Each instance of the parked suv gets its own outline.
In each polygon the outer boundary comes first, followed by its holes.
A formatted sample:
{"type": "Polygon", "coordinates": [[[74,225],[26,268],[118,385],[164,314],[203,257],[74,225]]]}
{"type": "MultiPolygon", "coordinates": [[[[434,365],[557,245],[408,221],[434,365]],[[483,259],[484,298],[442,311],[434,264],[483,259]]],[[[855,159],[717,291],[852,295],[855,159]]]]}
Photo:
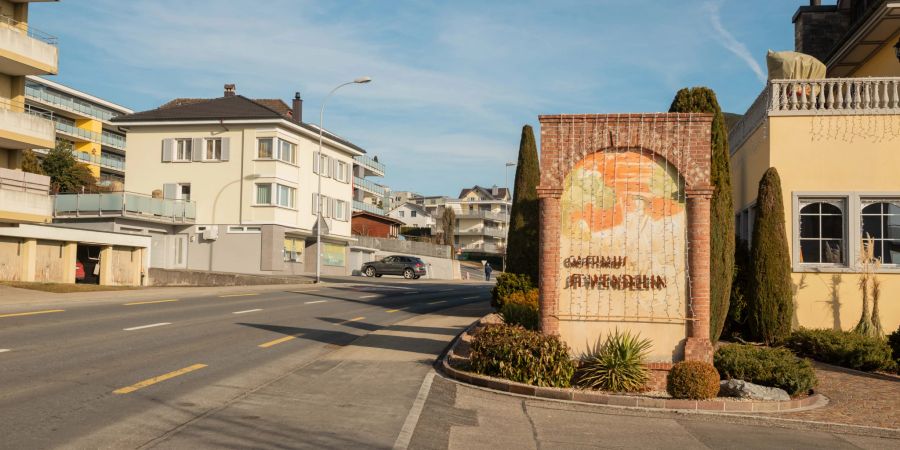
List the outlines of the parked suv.
{"type": "Polygon", "coordinates": [[[391,255],[379,261],[366,262],[361,268],[361,272],[367,276],[372,277],[380,277],[383,275],[400,275],[407,279],[417,279],[427,274],[425,264],[420,258],[407,256],[395,255],[391,255]]]}

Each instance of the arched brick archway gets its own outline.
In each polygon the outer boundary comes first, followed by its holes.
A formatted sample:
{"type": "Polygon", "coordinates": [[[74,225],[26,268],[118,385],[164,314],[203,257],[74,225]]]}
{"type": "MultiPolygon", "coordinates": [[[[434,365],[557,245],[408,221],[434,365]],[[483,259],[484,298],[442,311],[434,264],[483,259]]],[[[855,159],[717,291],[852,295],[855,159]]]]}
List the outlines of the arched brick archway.
{"type": "MultiPolygon", "coordinates": [[[[665,165],[674,167],[681,184],[686,220],[685,251],[687,255],[687,304],[681,327],[663,333],[684,333],[677,339],[684,344],[671,358],[711,360],[712,349],[709,339],[709,202],[712,192],[710,180],[710,135],[712,116],[708,114],[679,114],[629,114],[540,116],[541,128],[541,181],[538,192],[541,203],[541,304],[542,328],[545,333],[561,334],[564,339],[574,339],[572,317],[561,314],[560,301],[562,286],[560,272],[565,256],[560,252],[564,239],[561,233],[561,198],[566,187],[567,177],[585,161],[600,155],[627,152],[640,154],[646,167],[654,166],[651,161],[663,161],[665,165]]],[[[611,322],[612,314],[605,322],[611,322]]]]}

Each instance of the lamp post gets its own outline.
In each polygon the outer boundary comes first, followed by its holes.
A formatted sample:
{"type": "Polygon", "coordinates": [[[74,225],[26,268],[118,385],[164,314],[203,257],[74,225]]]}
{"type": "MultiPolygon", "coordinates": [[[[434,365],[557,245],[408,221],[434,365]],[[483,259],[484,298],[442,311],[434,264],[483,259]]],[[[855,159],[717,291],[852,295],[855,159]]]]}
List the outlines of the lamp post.
{"type": "Polygon", "coordinates": [[[322,215],[322,203],[321,199],[322,175],[323,168],[321,163],[322,159],[322,153],[324,112],[327,101],[336,91],[342,87],[352,84],[364,84],[372,81],[371,77],[366,76],[357,78],[352,81],[340,84],[330,91],[323,100],[320,111],[319,134],[319,138],[316,165],[318,168],[317,172],[316,211],[316,253],[316,277],[315,282],[320,284],[321,278],[321,258],[322,254],[321,237],[322,215]]]}

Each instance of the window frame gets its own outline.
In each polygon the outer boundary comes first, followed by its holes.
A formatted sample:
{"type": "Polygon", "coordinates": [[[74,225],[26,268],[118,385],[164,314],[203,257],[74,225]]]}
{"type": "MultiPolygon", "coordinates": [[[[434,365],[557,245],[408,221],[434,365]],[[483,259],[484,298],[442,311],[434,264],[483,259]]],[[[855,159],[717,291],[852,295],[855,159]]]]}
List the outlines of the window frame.
{"type": "Polygon", "coordinates": [[[253,206],[270,207],[277,207],[295,210],[296,206],[297,188],[292,186],[276,182],[275,181],[254,182],[255,190],[253,206]],[[259,186],[268,186],[269,192],[269,203],[259,203],[259,186]],[[282,188],[287,189],[289,193],[289,205],[282,204],[282,197],[283,195],[282,188]]]}
{"type": "Polygon", "coordinates": [[[217,162],[222,160],[223,138],[204,138],[204,147],[202,157],[202,161],[213,161],[217,162]],[[218,143],[217,150],[215,147],[213,150],[215,157],[209,157],[210,145],[212,143],[218,143]],[[216,149],[217,151],[217,157],[216,154],[216,149]]]}
{"type": "Polygon", "coordinates": [[[853,263],[850,258],[849,243],[850,243],[849,234],[851,212],[849,198],[845,196],[824,197],[820,196],[804,196],[798,198],[798,203],[795,215],[794,222],[797,247],[795,252],[799,264],[808,267],[851,267],[853,263]],[[823,237],[821,234],[823,217],[834,216],[823,212],[803,214],[802,210],[806,205],[823,204],[835,203],[837,208],[841,210],[841,235],[840,239],[823,237]],[[841,240],[841,262],[823,262],[822,247],[824,241],[834,241],[841,240]],[[814,262],[799,261],[802,251],[803,241],[817,241],[819,248],[819,262],[814,262]],[[819,228],[817,237],[802,237],[801,232],[801,223],[803,215],[818,217],[819,228]]]}
{"type": "Polygon", "coordinates": [[[173,138],[173,145],[172,162],[193,162],[193,150],[192,146],[193,140],[192,138],[173,138]],[[180,158],[180,151],[184,149],[179,147],[179,143],[186,143],[187,153],[187,158],[180,158]]]}
{"type": "MultiPolygon", "coordinates": [[[[858,223],[860,240],[867,238],[863,232],[863,222],[864,216],[884,217],[890,215],[882,213],[878,214],[864,214],[863,211],[864,208],[873,204],[883,203],[900,202],[900,195],[887,196],[869,195],[860,195],[859,200],[859,206],[858,223]]],[[[900,258],[895,262],[889,263],[885,263],[882,255],[881,267],[887,269],[900,269],[900,258]]],[[[900,237],[896,238],[887,238],[883,235],[879,238],[873,237],[872,239],[883,246],[884,241],[895,241],[900,240],[900,237]]]]}
{"type": "Polygon", "coordinates": [[[275,153],[274,159],[290,164],[296,164],[297,144],[290,141],[284,139],[278,138],[275,153]],[[283,156],[284,146],[288,146],[290,150],[290,158],[286,159],[283,156]]]}
{"type": "Polygon", "coordinates": [[[267,160],[271,160],[275,159],[276,149],[276,144],[277,138],[273,137],[257,137],[256,159],[267,160]],[[270,154],[267,156],[263,156],[261,153],[261,143],[264,141],[269,141],[271,145],[269,150],[270,154]]]}

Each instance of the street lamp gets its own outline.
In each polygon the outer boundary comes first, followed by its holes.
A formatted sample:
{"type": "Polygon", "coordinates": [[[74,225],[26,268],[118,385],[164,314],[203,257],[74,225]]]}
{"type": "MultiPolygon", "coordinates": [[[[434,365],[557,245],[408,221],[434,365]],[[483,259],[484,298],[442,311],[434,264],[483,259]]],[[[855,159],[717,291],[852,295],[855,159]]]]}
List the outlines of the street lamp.
{"type": "Polygon", "coordinates": [[[322,198],[321,194],[322,182],[322,174],[323,168],[321,163],[322,159],[322,149],[324,121],[324,112],[327,101],[336,91],[342,87],[352,84],[365,84],[372,81],[371,77],[363,76],[337,86],[329,92],[323,100],[320,111],[319,134],[318,150],[316,164],[318,167],[317,174],[316,209],[317,213],[316,232],[316,277],[315,282],[320,284],[321,278],[321,257],[322,253],[321,242],[322,210],[322,198]]]}

